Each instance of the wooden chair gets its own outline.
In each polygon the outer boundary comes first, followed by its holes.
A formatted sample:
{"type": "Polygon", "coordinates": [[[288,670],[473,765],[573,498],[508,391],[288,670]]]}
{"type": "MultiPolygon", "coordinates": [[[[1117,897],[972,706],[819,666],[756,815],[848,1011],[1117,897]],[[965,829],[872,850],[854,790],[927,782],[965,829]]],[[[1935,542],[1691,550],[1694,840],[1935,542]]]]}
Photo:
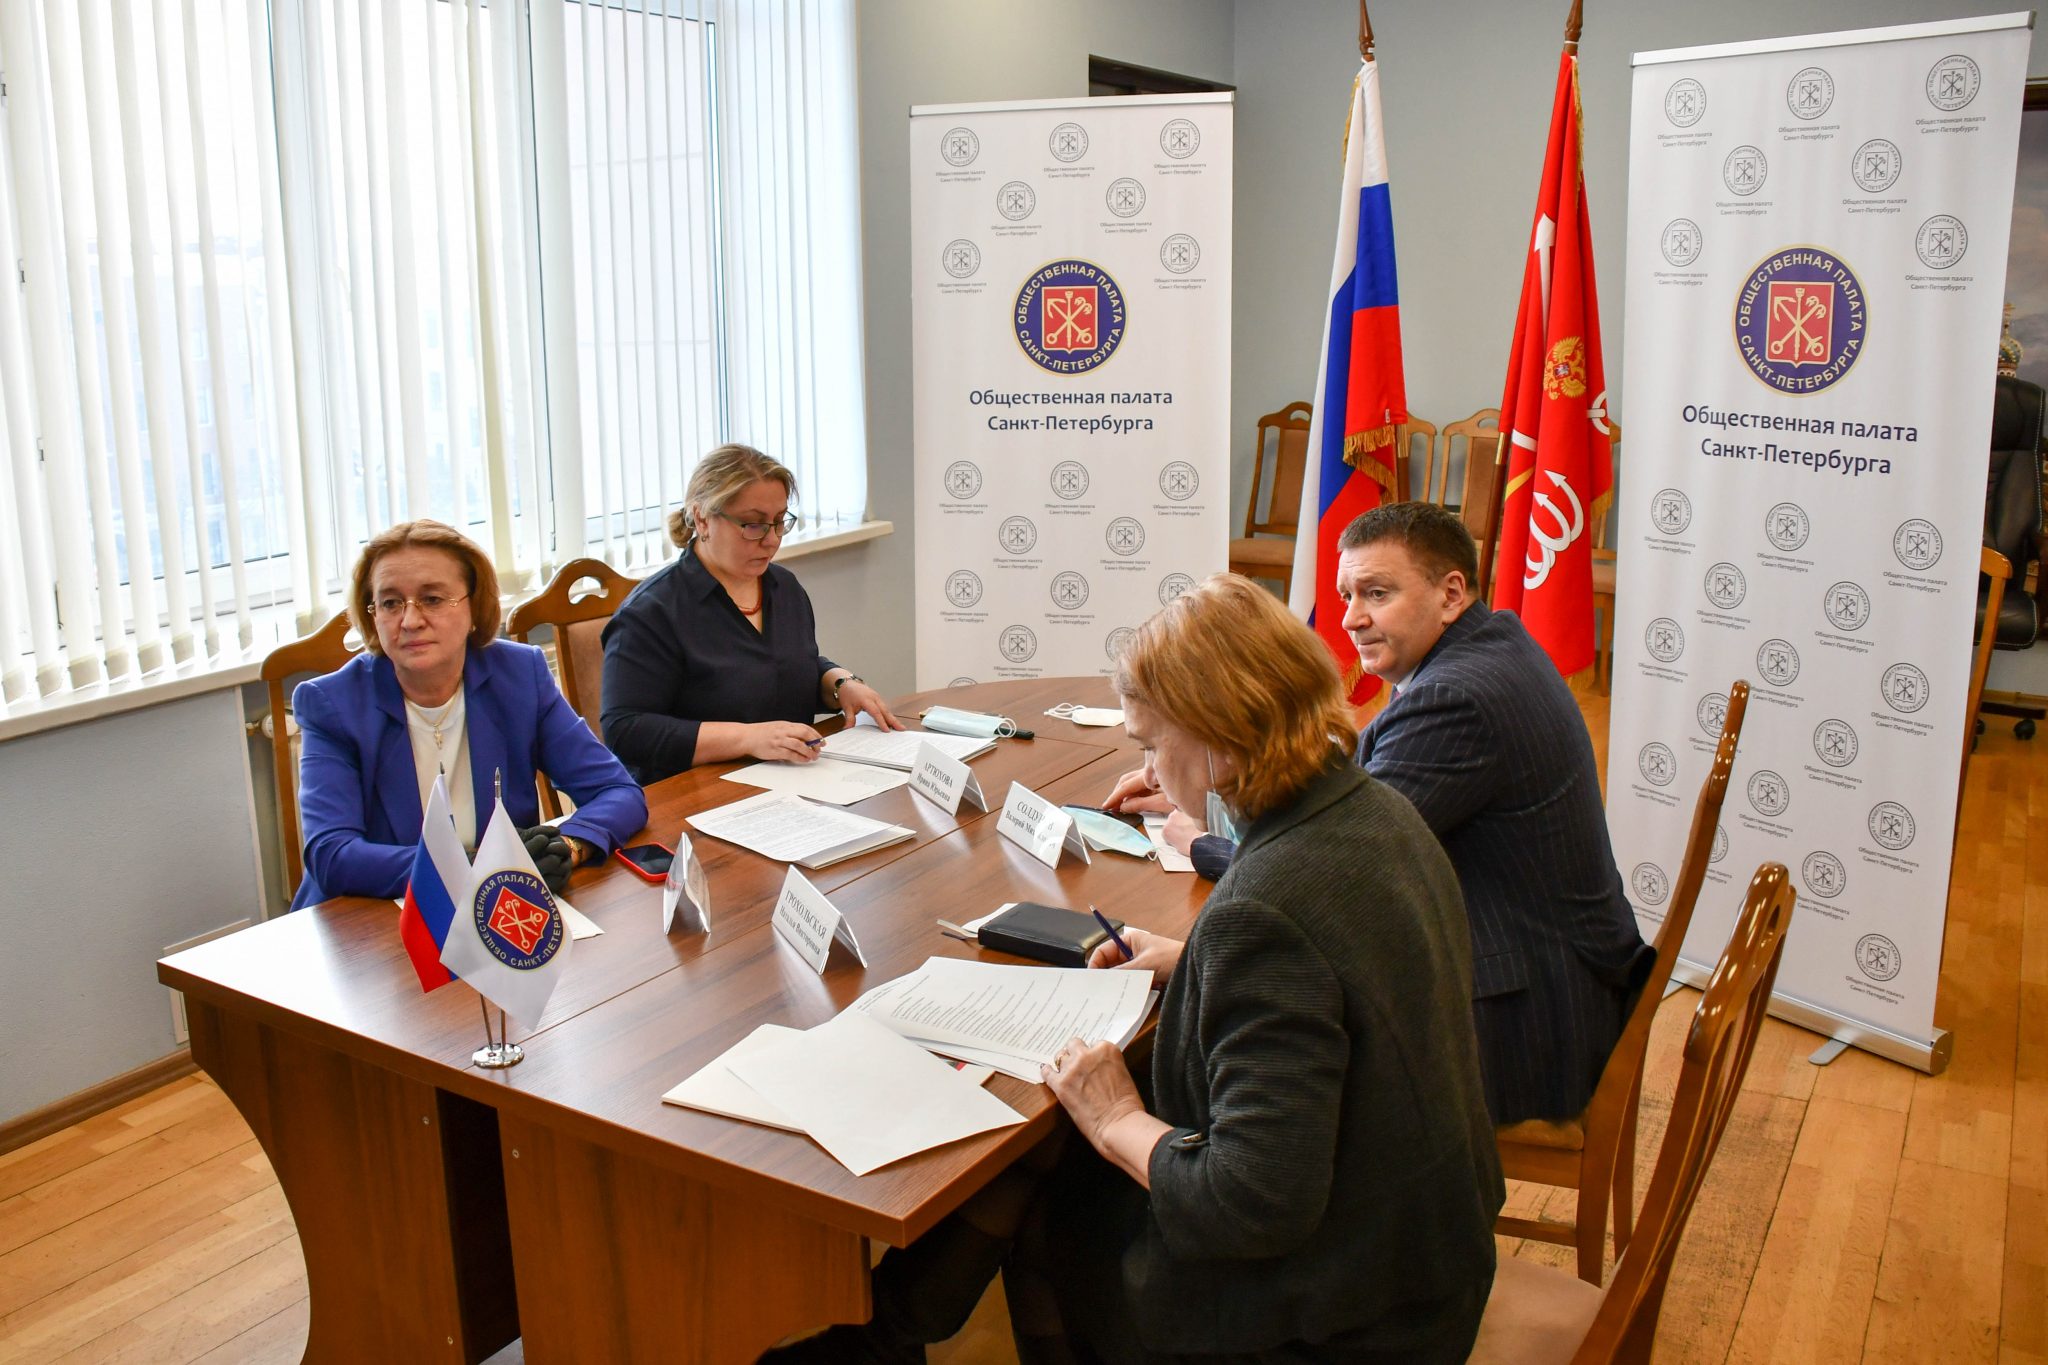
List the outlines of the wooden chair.
{"type": "MultiPolygon", "coordinates": [[[[1610,524],[1615,518],[1611,515],[1601,519],[1595,527],[1592,551],[1592,590],[1596,619],[1595,685],[1603,696],[1611,691],[1615,626],[1616,551],[1611,545],[1610,524]]],[[[1612,474],[1611,487],[1618,494],[1620,449],[1622,437],[1621,423],[1609,418],[1612,474]]]]}
{"type": "Polygon", "coordinates": [[[326,674],[339,668],[363,648],[361,638],[352,636],[353,626],[346,611],[337,615],[314,634],[278,647],[265,658],[258,675],[266,686],[269,706],[268,720],[279,808],[279,830],[286,872],[285,894],[288,900],[296,894],[303,875],[303,849],[297,793],[298,767],[293,749],[293,725],[290,719],[286,683],[297,678],[326,674]]]}
{"type": "Polygon", "coordinates": [[[1989,579],[1987,603],[1978,632],[1970,675],[1966,714],[1966,722],[1959,780],[1959,803],[1969,764],[1976,742],[1977,718],[1997,633],[1996,624],[2006,586],[2012,576],[2011,562],[1998,551],[1986,546],[1980,549],[1980,572],[1989,579]]]}
{"type": "Polygon", "coordinates": [[[1766,862],[1756,872],[1731,936],[1695,1010],[1684,1048],[1678,1084],[1643,1210],[1640,1229],[1605,1292],[1562,1271],[1517,1256],[1500,1260],[1471,1360],[1476,1365],[1603,1365],[1607,1362],[1648,1362],[1670,1269],[1689,1216],[1737,1100],[1774,985],[1795,896],[1785,866],[1766,862]]]}
{"type": "Polygon", "coordinates": [[[1488,541],[1488,506],[1499,497],[1497,458],[1500,439],[1498,408],[1484,408],[1462,421],[1444,426],[1437,449],[1438,468],[1433,460],[1425,485],[1435,489],[1435,494],[1425,493],[1425,499],[1455,510],[1480,546],[1479,583],[1472,586],[1481,599],[1490,595],[1491,547],[1488,541]],[[1455,505],[1447,501],[1452,466],[1462,460],[1459,499],[1455,505]]]}
{"type": "MultiPolygon", "coordinates": [[[[544,627],[552,631],[557,678],[564,696],[599,739],[603,738],[601,722],[602,629],[640,580],[620,574],[601,560],[581,557],[562,566],[542,593],[514,609],[507,621],[507,634],[514,640],[531,645],[533,632],[544,627]],[[579,594],[577,588],[592,585],[579,594]]],[[[544,773],[539,778],[539,798],[544,817],[551,822],[562,818],[561,799],[544,773]]]]}
{"type": "Polygon", "coordinates": [[[1414,461],[1419,452],[1426,483],[1435,465],[1438,428],[1434,423],[1411,415],[1410,419],[1396,428],[1395,457],[1396,486],[1394,501],[1413,501],[1411,470],[1414,461]],[[1419,440],[1421,444],[1418,452],[1415,443],[1419,440]]]}
{"type": "Polygon", "coordinates": [[[1627,1251],[1631,1233],[1635,1131],[1649,1036],[1703,884],[1740,737],[1750,688],[1746,681],[1732,683],[1712,768],[1702,786],[1670,905],[1655,939],[1655,960],[1583,1114],[1564,1122],[1530,1120],[1496,1130],[1496,1138],[1504,1172],[1509,1179],[1575,1189],[1579,1196],[1573,1224],[1504,1217],[1497,1221],[1498,1233],[1576,1247],[1578,1276],[1593,1285],[1600,1284],[1610,1195],[1616,1256],[1627,1251]]]}
{"type": "Polygon", "coordinates": [[[1276,580],[1284,586],[1291,581],[1302,489],[1308,455],[1311,405],[1303,400],[1257,419],[1253,475],[1244,537],[1229,542],[1228,567],[1231,572],[1254,578],[1276,580]],[[1275,438],[1272,476],[1263,518],[1259,515],[1261,485],[1265,483],[1267,437],[1270,430],[1275,438]]]}

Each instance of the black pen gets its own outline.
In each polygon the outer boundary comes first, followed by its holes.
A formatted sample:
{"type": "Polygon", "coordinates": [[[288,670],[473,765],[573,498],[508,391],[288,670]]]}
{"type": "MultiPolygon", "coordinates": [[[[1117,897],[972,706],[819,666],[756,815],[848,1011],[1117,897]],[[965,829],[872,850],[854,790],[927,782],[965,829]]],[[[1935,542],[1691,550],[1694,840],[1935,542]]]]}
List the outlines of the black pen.
{"type": "Polygon", "coordinates": [[[1134,960],[1134,954],[1127,943],[1110,921],[1092,902],[1089,907],[1090,912],[1122,953],[1126,962],[1134,960]]]}

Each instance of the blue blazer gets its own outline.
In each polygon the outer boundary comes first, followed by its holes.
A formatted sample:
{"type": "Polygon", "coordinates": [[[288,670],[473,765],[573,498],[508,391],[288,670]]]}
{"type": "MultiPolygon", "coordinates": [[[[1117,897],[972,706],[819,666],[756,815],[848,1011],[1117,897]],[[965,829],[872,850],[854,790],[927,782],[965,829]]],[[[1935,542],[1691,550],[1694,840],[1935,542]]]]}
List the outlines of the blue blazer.
{"type": "Polygon", "coordinates": [[[1639,934],[1611,849],[1594,755],[1581,712],[1555,667],[1514,615],[1476,603],[1455,621],[1359,739],[1357,763],[1410,799],[1442,843],[1463,891],[1471,934],[1474,1014],[1488,1105],[1496,1124],[1574,1116],[1584,1108],[1623,1025],[1627,1006],[1655,956],[1639,934]]]}
{"type": "MultiPolygon", "coordinates": [[[[302,733],[300,796],[305,875],[291,905],[294,910],[340,895],[398,898],[404,892],[424,818],[402,692],[389,659],[364,652],[331,674],[302,683],[294,692],[294,711],[302,733]]],[[[644,827],[647,813],[644,793],[562,697],[538,648],[500,640],[469,651],[463,674],[467,739],[480,836],[494,806],[494,773],[502,769],[506,810],[521,828],[541,823],[535,775],[542,772],[579,807],[560,829],[609,852],[644,827]]]]}

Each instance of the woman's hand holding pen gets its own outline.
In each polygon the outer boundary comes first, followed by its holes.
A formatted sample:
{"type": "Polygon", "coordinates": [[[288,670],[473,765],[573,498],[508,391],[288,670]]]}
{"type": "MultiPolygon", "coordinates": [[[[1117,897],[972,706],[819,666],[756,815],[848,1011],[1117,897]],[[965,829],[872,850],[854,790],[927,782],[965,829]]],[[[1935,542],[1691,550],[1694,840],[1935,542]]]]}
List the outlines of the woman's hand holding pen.
{"type": "Polygon", "coordinates": [[[1162,987],[1178,963],[1185,946],[1184,941],[1136,928],[1125,927],[1119,932],[1130,947],[1133,956],[1127,961],[1115,941],[1106,938],[1092,951],[1088,964],[1091,968],[1110,968],[1142,970],[1151,972],[1155,986],[1162,987]]]}
{"type": "Polygon", "coordinates": [[[1123,774],[1117,781],[1103,804],[1103,809],[1114,813],[1131,814],[1172,812],[1174,807],[1152,780],[1149,769],[1139,768],[1123,774]]]}
{"type": "Polygon", "coordinates": [[[747,726],[746,754],[763,760],[802,763],[814,762],[820,755],[823,738],[811,726],[797,722],[771,721],[747,726]]]}

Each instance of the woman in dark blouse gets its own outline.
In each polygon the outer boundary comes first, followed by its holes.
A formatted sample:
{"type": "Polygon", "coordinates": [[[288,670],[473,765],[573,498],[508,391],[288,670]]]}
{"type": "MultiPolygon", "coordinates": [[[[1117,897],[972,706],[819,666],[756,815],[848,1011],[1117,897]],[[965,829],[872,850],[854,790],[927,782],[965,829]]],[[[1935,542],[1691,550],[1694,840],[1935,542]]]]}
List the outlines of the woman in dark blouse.
{"type": "Polygon", "coordinates": [[[873,687],[819,653],[812,603],[792,573],[772,563],[785,535],[800,523],[787,509],[797,490],[790,470],[748,445],[728,444],[708,453],[693,471],[682,506],[669,519],[670,536],[683,553],[636,588],[603,631],[602,723],[605,740],[638,781],[648,784],[696,765],[742,758],[803,762],[817,758],[820,736],[809,723],[819,711],[839,709],[851,719],[863,711],[886,729],[902,728],[873,687]]]}

